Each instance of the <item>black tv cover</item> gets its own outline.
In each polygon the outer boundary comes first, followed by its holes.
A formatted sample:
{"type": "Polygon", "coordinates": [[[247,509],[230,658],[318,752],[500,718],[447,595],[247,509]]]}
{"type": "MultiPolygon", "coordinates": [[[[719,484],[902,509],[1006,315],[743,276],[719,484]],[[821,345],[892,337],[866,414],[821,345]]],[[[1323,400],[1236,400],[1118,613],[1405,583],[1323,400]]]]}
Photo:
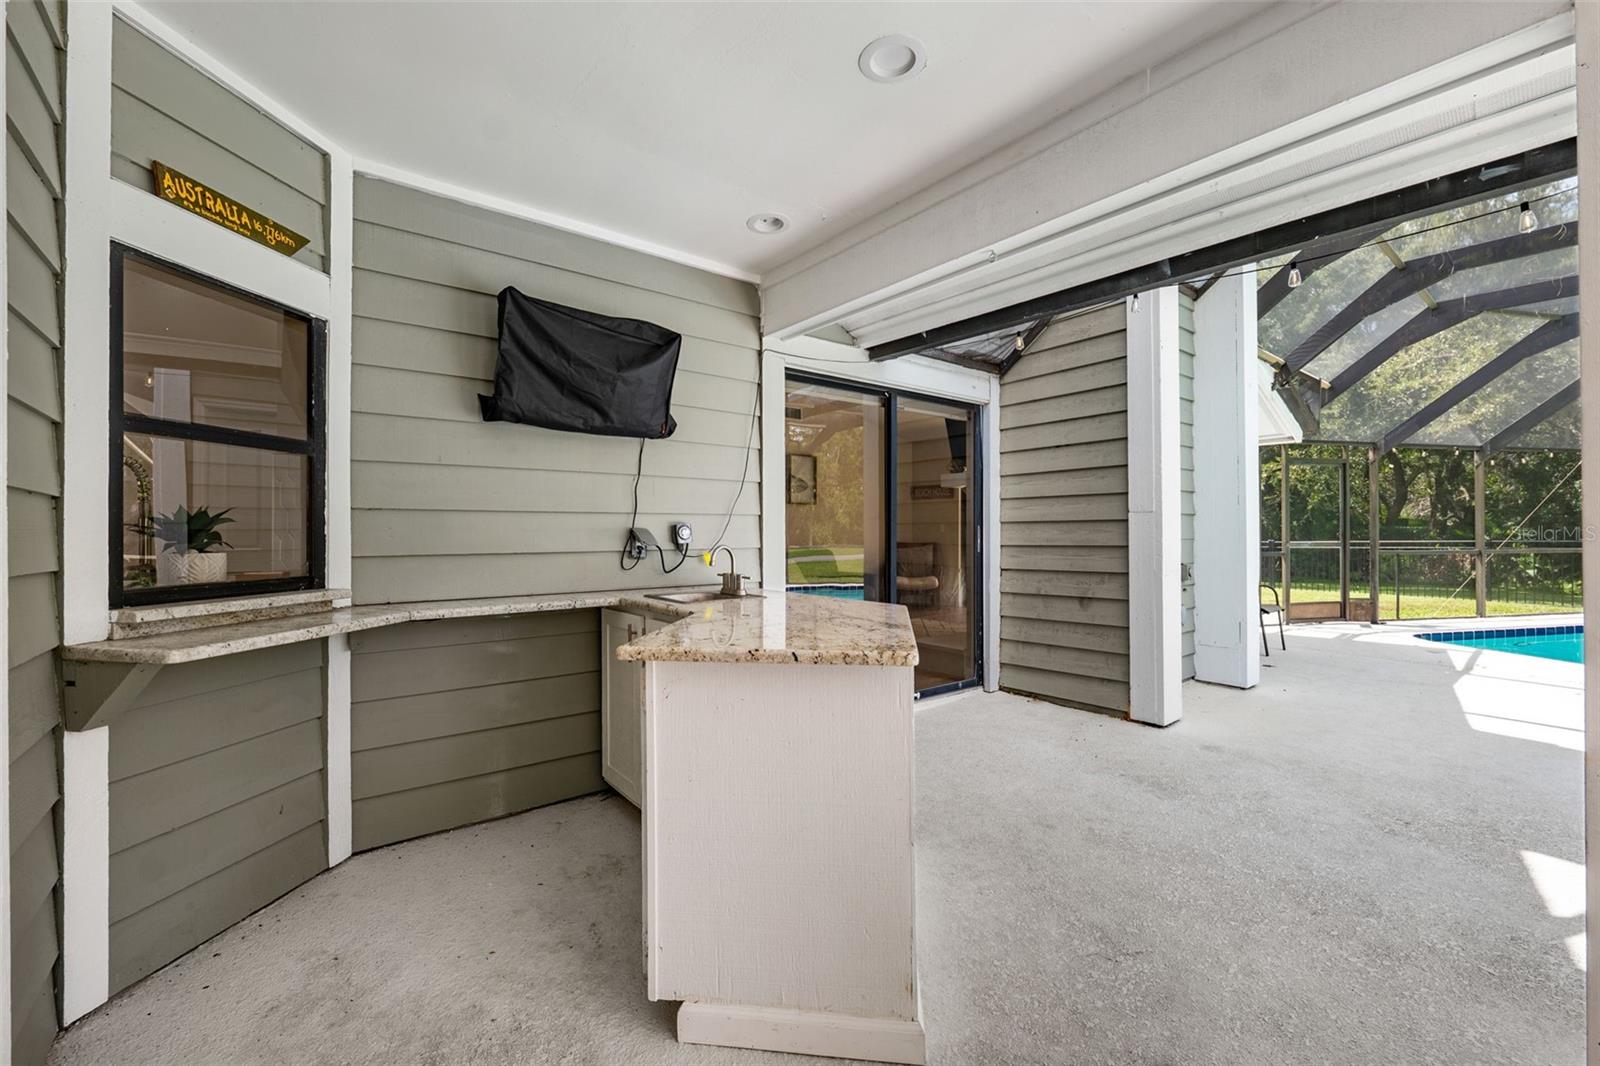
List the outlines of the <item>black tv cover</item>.
{"type": "Polygon", "coordinates": [[[681,335],[645,321],[610,317],[532,298],[509,286],[498,294],[498,356],[493,396],[479,396],[483,420],[519,422],[558,430],[642,438],[671,437],[677,426],[670,413],[671,394],[681,343],[681,335]]]}

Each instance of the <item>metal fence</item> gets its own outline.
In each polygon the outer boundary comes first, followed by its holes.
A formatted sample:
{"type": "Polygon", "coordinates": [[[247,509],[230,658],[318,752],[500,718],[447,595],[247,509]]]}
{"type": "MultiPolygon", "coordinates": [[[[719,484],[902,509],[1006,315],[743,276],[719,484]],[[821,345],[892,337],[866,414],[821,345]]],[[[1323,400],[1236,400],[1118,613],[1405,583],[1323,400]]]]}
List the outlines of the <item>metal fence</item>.
{"type": "MultiPolygon", "coordinates": [[[[1484,553],[1485,588],[1481,612],[1477,587],[1477,554],[1472,547],[1443,542],[1381,544],[1378,554],[1378,618],[1384,619],[1465,617],[1574,612],[1582,609],[1581,548],[1577,546],[1531,547],[1513,545],[1484,553]]],[[[1310,542],[1291,544],[1288,598],[1290,605],[1348,603],[1341,615],[1362,617],[1371,594],[1368,547],[1352,545],[1341,565],[1339,542],[1310,542]]],[[[1283,598],[1281,545],[1266,543],[1261,554],[1261,580],[1283,598]]]]}

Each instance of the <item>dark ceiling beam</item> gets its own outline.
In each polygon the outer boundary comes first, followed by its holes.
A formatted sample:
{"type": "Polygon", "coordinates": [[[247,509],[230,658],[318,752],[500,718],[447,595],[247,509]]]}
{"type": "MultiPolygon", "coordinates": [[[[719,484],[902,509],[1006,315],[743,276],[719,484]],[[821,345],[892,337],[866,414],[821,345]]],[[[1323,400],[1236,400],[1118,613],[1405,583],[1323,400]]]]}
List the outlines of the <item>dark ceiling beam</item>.
{"type": "Polygon", "coordinates": [[[1479,391],[1495,379],[1532,356],[1578,337],[1578,315],[1574,313],[1542,325],[1472,373],[1385,434],[1378,444],[1379,455],[1387,453],[1479,391]]]}
{"type": "Polygon", "coordinates": [[[1406,263],[1404,267],[1390,270],[1283,357],[1291,370],[1300,370],[1366,319],[1458,272],[1515,260],[1577,245],[1578,224],[1571,222],[1447,251],[1406,263]]]}
{"type": "Polygon", "coordinates": [[[1265,316],[1292,290],[1288,283],[1288,273],[1292,266],[1299,265],[1303,281],[1321,269],[1332,264],[1392,227],[1387,222],[1376,226],[1359,228],[1312,244],[1295,252],[1294,258],[1274,272],[1257,290],[1257,317],[1265,316]]]}
{"type": "Polygon", "coordinates": [[[1261,230],[1099,279],[872,347],[868,350],[873,361],[892,358],[928,347],[943,345],[1118,300],[1139,292],[1273,257],[1358,228],[1389,227],[1404,221],[1535,184],[1570,176],[1576,172],[1576,139],[1569,139],[1261,230]]]}
{"type": "Polygon", "coordinates": [[[1332,378],[1324,402],[1330,402],[1362,380],[1405,349],[1488,311],[1502,310],[1577,295],[1579,282],[1575,275],[1503,290],[1469,295],[1445,301],[1420,312],[1332,378]]]}
{"type": "Polygon", "coordinates": [[[1581,381],[1573,381],[1491,438],[1481,447],[1485,456],[1491,456],[1509,447],[1530,431],[1579,400],[1581,389],[1581,381]]]}

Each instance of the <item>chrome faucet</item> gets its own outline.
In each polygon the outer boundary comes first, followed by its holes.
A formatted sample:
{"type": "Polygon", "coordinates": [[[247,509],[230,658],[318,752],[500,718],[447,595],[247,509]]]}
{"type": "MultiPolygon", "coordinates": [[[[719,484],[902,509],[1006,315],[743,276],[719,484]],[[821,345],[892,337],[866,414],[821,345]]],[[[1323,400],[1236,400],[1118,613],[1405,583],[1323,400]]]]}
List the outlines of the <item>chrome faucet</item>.
{"type": "Polygon", "coordinates": [[[720,596],[741,597],[746,595],[742,582],[747,576],[736,573],[736,561],[732,549],[725,545],[719,545],[710,552],[707,556],[708,565],[713,565],[716,553],[720,551],[728,553],[729,561],[729,570],[720,574],[721,582],[720,596]]]}

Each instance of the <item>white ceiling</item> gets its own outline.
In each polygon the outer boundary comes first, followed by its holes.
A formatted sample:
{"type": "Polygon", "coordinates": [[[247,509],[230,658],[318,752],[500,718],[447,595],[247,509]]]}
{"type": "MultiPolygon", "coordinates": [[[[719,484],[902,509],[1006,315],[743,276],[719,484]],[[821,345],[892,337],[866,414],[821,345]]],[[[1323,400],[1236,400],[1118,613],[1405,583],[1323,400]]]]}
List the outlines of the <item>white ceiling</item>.
{"type": "Polygon", "coordinates": [[[568,3],[146,3],[147,9],[357,156],[428,178],[480,191],[586,226],[600,227],[736,274],[755,275],[866,219],[1122,81],[1250,14],[1258,5],[1230,0],[1151,0],[1144,2],[1004,3],[568,3]],[[859,74],[856,57],[867,42],[891,32],[913,35],[927,46],[927,68],[907,83],[877,84],[859,74]],[[760,237],[745,230],[746,217],[776,211],[791,219],[784,234],[760,237]]]}

